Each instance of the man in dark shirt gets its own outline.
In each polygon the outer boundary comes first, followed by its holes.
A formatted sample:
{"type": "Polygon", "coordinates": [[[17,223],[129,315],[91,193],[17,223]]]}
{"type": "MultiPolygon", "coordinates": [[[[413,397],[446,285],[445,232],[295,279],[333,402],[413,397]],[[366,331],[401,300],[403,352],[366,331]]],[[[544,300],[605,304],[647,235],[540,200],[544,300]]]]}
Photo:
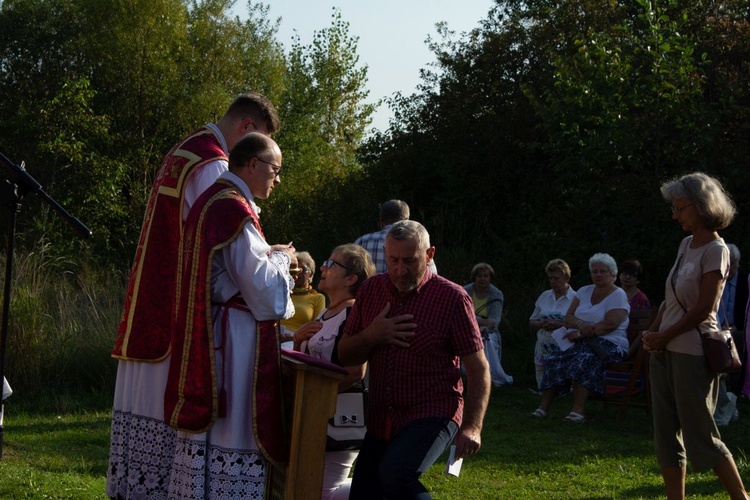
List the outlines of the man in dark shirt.
{"type": "Polygon", "coordinates": [[[490,392],[489,372],[471,299],[460,286],[432,273],[428,268],[436,249],[430,246],[428,233],[422,225],[414,221],[405,220],[395,223],[386,236],[385,250],[388,273],[371,277],[361,286],[339,346],[339,358],[345,366],[370,362],[370,401],[367,419],[368,432],[357,459],[350,498],[431,498],[418,478],[441,454],[454,437],[457,458],[473,455],[480,448],[482,423],[490,392]],[[465,402],[460,370],[462,361],[466,369],[468,386],[465,402]]]}

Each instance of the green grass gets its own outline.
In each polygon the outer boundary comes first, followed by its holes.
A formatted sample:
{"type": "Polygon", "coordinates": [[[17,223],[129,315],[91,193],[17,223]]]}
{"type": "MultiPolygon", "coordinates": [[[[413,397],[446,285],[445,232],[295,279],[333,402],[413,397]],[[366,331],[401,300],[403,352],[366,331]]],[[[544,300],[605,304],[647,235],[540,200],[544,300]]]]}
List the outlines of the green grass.
{"type": "Polygon", "coordinates": [[[3,458],[0,462],[0,498],[7,499],[39,498],[64,499],[104,499],[104,486],[107,462],[110,415],[108,411],[90,411],[65,414],[45,413],[41,414],[13,413],[11,399],[6,406],[6,416],[4,424],[4,437],[3,458]]]}
{"type": "MultiPolygon", "coordinates": [[[[493,390],[483,434],[483,447],[477,455],[465,460],[459,478],[445,476],[445,456],[425,474],[424,481],[436,499],[511,499],[522,498],[581,499],[626,499],[663,497],[663,487],[653,452],[650,418],[641,410],[631,408],[625,421],[616,421],[617,408],[595,401],[589,402],[587,409],[590,420],[582,426],[561,421],[572,403],[569,396],[557,399],[549,417],[542,421],[528,416],[538,403],[538,397],[530,393],[522,381],[514,386],[493,390]]],[[[85,398],[80,402],[52,398],[38,402],[42,410],[31,410],[38,405],[33,401],[24,401],[17,393],[6,404],[4,455],[0,465],[0,498],[105,499],[104,491],[109,435],[109,412],[105,397],[85,398]],[[60,407],[68,413],[57,412],[60,407]]],[[[732,451],[746,485],[750,471],[746,452],[750,447],[750,403],[744,399],[740,404],[740,422],[721,428],[722,436],[732,451]]],[[[712,473],[697,474],[688,472],[687,496],[694,499],[727,498],[724,492],[712,473]]]]}
{"type": "MultiPolygon", "coordinates": [[[[488,413],[485,419],[482,448],[477,455],[465,460],[459,478],[445,476],[443,459],[428,471],[425,479],[435,498],[468,499],[502,499],[528,498],[591,499],[652,498],[664,496],[662,481],[653,451],[651,418],[641,409],[630,409],[624,422],[616,420],[617,408],[599,401],[590,401],[587,406],[588,421],[583,424],[571,424],[562,420],[569,410],[572,402],[570,396],[558,397],[547,419],[533,419],[528,415],[538,406],[539,398],[520,385],[493,390],[488,413]]],[[[749,469],[746,452],[750,447],[750,403],[742,401],[740,407],[741,421],[721,429],[723,439],[732,451],[747,486],[749,469]]],[[[712,473],[696,474],[688,472],[687,493],[690,498],[726,498],[726,494],[712,473]]]]}

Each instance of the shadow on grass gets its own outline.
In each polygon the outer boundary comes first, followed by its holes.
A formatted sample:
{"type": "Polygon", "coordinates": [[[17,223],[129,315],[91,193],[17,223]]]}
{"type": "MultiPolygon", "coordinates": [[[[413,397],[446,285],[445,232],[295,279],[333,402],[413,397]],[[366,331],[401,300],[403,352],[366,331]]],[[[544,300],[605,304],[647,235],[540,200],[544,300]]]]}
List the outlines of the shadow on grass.
{"type": "MultiPolygon", "coordinates": [[[[523,384],[493,389],[482,433],[482,447],[477,455],[465,461],[460,478],[446,478],[440,461],[428,471],[425,483],[435,492],[435,498],[474,498],[511,499],[542,498],[563,499],[664,498],[664,488],[653,445],[652,417],[642,409],[630,408],[624,420],[617,420],[619,407],[611,405],[606,408],[602,401],[591,401],[586,405],[587,421],[581,425],[562,421],[572,406],[572,398],[567,394],[556,399],[547,418],[531,418],[531,412],[538,407],[540,396],[531,393],[523,384]]],[[[744,400],[740,406],[741,421],[720,429],[723,439],[734,455],[741,473],[745,478],[748,465],[746,450],[750,445],[750,402],[744,400]]],[[[698,474],[688,471],[686,491],[693,498],[723,498],[727,495],[713,473],[698,474]]]]}
{"type": "Polygon", "coordinates": [[[109,446],[110,417],[105,412],[79,415],[69,415],[44,419],[20,415],[16,418],[6,420],[4,446],[4,455],[11,459],[26,462],[34,462],[38,470],[54,473],[74,473],[101,476],[106,474],[109,446]]]}

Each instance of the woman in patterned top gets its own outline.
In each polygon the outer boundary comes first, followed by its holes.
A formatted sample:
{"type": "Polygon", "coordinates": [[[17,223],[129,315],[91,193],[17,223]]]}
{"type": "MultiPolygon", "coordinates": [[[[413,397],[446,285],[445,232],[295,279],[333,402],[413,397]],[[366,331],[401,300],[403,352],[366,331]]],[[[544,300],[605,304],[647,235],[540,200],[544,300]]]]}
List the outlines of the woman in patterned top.
{"type": "MultiPolygon", "coordinates": [[[[347,244],[336,247],[328,260],[321,265],[321,277],[318,288],[329,296],[329,306],[315,320],[304,324],[297,329],[294,336],[294,349],[319,358],[340,365],[337,350],[342,331],[359,287],[367,278],[375,273],[375,268],[369,253],[359,245],[347,244]]],[[[347,477],[358,454],[358,450],[326,451],[322,494],[321,499],[348,499],[351,480],[347,477]]],[[[364,379],[365,365],[355,367],[346,367],[349,373],[339,384],[339,391],[345,391],[364,379]]]]}

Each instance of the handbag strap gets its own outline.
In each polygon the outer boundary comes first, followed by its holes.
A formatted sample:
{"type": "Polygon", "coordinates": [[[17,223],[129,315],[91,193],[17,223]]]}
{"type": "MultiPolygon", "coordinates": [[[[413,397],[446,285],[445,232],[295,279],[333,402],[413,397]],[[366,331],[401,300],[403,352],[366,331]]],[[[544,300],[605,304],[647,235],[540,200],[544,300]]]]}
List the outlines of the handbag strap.
{"type": "Polygon", "coordinates": [[[496,302],[500,302],[500,299],[495,298],[487,301],[481,306],[479,308],[475,309],[475,315],[479,315],[488,305],[496,302]]]}
{"type": "MultiPolygon", "coordinates": [[[[676,275],[679,271],[679,267],[682,259],[684,255],[684,251],[680,255],[675,265],[675,270],[670,281],[673,292],[675,299],[682,309],[687,315],[687,311],[686,309],[679,299],[677,295],[675,285],[676,279],[676,275]]],[[[700,323],[695,328],[702,337],[704,334],[700,328],[700,323]]],[[[728,324],[728,320],[726,316],[726,308],[724,308],[724,314],[725,324],[729,325],[728,324]]]]}

